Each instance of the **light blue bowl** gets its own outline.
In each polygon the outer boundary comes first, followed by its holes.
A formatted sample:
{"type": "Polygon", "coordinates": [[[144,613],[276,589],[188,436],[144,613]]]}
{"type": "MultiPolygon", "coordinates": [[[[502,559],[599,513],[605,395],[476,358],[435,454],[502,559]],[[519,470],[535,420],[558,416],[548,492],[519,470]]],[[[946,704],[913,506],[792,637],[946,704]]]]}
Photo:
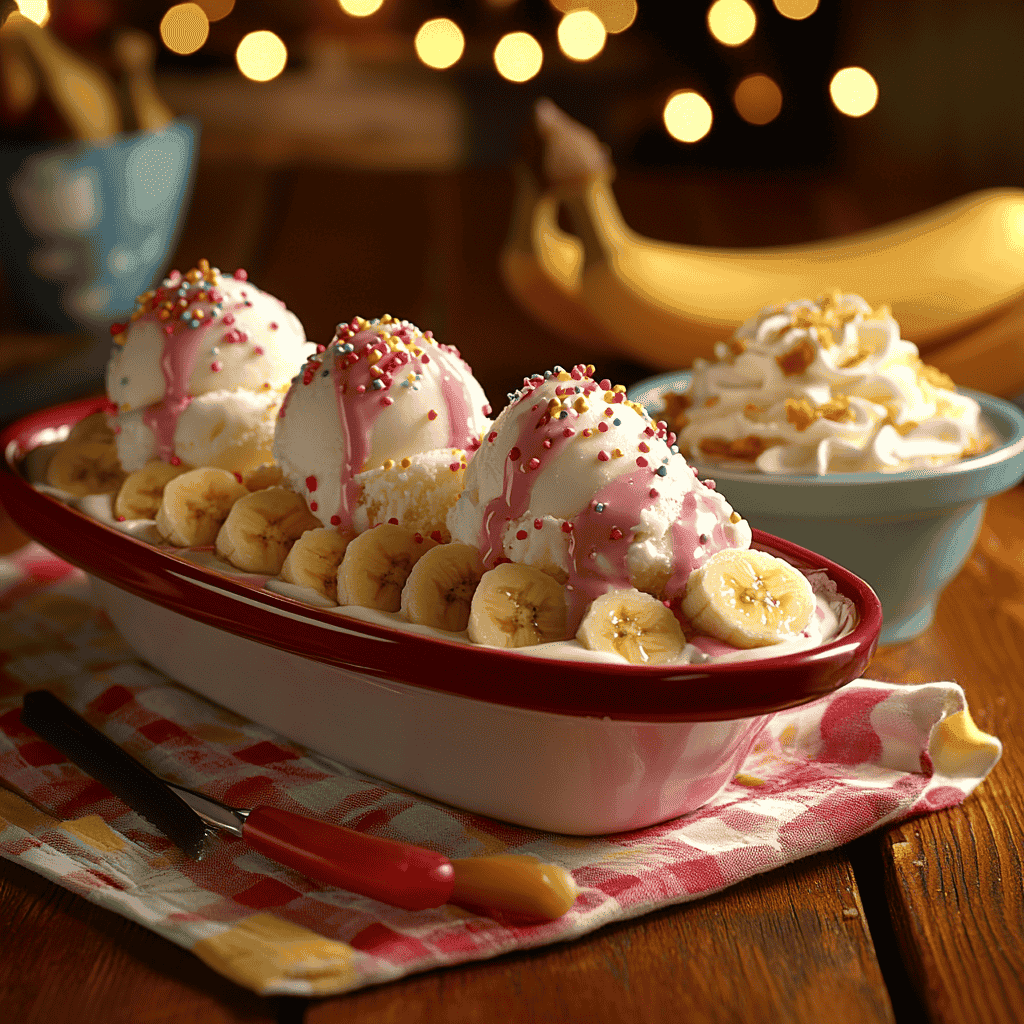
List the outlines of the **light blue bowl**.
{"type": "MultiPolygon", "coordinates": [[[[826,476],[770,476],[697,466],[701,478],[714,478],[718,489],[753,526],[802,545],[850,569],[872,586],[881,601],[884,617],[880,643],[891,644],[910,639],[925,630],[932,621],[940,593],[966,562],[979,534],[987,498],[1012,488],[1024,477],[1024,414],[1012,403],[983,393],[961,390],[979,403],[985,420],[998,439],[995,447],[982,455],[951,466],[892,474],[875,472],[834,474],[826,476]]],[[[645,407],[657,419],[663,410],[662,394],[668,390],[684,391],[690,380],[688,371],[675,371],[647,379],[629,388],[629,397],[645,407]]]]}
{"type": "Polygon", "coordinates": [[[82,335],[83,343],[59,362],[25,369],[0,379],[0,418],[7,419],[101,386],[110,346],[109,324],[129,318],[138,295],[150,287],[166,268],[188,207],[197,159],[199,125],[187,119],[176,119],[160,130],[123,133],[101,143],[72,142],[9,146],[0,144],[0,223],[2,272],[23,326],[32,331],[82,335]]]}

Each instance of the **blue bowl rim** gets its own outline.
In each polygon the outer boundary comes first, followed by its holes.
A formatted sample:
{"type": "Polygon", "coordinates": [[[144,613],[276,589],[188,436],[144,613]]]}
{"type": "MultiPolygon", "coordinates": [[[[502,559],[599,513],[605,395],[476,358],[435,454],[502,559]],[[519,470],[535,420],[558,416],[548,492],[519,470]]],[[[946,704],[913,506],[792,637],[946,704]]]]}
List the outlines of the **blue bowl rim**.
{"type": "MultiPolygon", "coordinates": [[[[986,393],[958,387],[957,392],[978,402],[990,426],[997,426],[996,419],[1009,425],[1009,436],[993,449],[955,464],[943,466],[886,473],[876,471],[828,474],[824,476],[803,474],[797,475],[770,475],[732,470],[716,465],[692,461],[702,475],[713,475],[717,479],[777,487],[836,487],[856,485],[860,487],[890,485],[896,481],[910,481],[966,475],[985,470],[1015,458],[1024,458],[1024,413],[1010,401],[986,393]]],[[[679,390],[680,385],[689,383],[691,370],[675,370],[642,379],[627,389],[628,397],[642,405],[656,418],[658,414],[642,397],[654,390],[679,390]]]]}

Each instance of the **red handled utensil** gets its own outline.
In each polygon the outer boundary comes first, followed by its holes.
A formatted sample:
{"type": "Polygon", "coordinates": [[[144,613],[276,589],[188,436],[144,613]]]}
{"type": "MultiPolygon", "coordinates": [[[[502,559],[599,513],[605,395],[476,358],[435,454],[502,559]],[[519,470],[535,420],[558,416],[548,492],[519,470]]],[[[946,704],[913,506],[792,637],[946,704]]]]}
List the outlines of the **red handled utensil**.
{"type": "Polygon", "coordinates": [[[437,907],[452,901],[456,887],[454,866],[446,856],[414,845],[373,836],[273,807],[235,808],[159,778],[48,691],[32,691],[24,697],[21,721],[144,817],[195,860],[202,859],[209,830],[228,832],[243,839],[255,850],[318,881],[409,910],[437,907]]]}

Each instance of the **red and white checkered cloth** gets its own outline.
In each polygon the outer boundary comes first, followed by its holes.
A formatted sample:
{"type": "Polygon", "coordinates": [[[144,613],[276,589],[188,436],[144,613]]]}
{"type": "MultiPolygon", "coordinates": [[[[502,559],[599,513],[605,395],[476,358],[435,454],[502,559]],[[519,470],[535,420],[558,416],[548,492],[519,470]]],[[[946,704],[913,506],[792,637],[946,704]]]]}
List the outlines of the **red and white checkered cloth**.
{"type": "Polygon", "coordinates": [[[601,838],[565,837],[507,825],[432,802],[318,757],[182,688],[138,661],[92,603],[84,576],[34,544],[0,561],[0,782],[17,788],[37,806],[0,787],[0,854],[184,946],[236,982],[263,994],[327,995],[395,979],[406,974],[575,938],[610,923],[697,898],[802,857],[839,846],[883,824],[961,802],[997,762],[1001,745],[972,725],[961,688],[948,682],[903,687],[861,680],[822,700],[776,716],[734,782],[702,810],[655,827],[601,838]],[[144,820],[19,723],[22,693],[37,687],[49,688],[160,775],[242,807],[263,803],[436,849],[453,858],[507,852],[531,853],[571,870],[581,894],[572,910],[558,921],[531,925],[488,918],[451,906],[417,912],[399,910],[341,890],[326,888],[251,851],[241,840],[217,839],[203,862],[190,861],[144,820]]]}

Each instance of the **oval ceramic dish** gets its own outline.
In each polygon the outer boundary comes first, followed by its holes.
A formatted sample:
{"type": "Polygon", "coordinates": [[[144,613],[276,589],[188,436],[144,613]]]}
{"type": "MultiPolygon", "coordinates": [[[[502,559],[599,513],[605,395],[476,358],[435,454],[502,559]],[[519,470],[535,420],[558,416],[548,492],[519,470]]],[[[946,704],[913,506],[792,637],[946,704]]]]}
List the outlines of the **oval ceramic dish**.
{"type": "Polygon", "coordinates": [[[738,663],[646,667],[558,660],[428,637],[319,609],[266,590],[258,590],[113,529],[35,490],[17,469],[26,452],[105,404],[95,398],[40,411],[15,423],[0,435],[6,459],[0,470],[0,502],[22,530],[93,577],[96,594],[129,644],[148,662],[205,696],[328,756],[436,799],[522,825],[575,834],[597,834],[647,826],[687,812],[708,801],[733,777],[771,714],[827,694],[860,675],[875,650],[882,612],[872,589],[848,571],[796,545],[755,531],[755,544],[805,568],[824,569],[856,609],[858,620],[851,633],[815,649],[738,663]]]}
{"type": "MultiPolygon", "coordinates": [[[[812,475],[769,475],[694,463],[702,479],[713,478],[726,499],[744,514],[750,524],[779,537],[799,541],[868,581],[881,600],[884,616],[880,644],[898,643],[921,633],[932,621],[940,593],[966,562],[980,531],[987,499],[1014,486],[1024,475],[1024,413],[1013,403],[981,392],[958,389],[980,404],[984,420],[998,438],[993,448],[978,456],[945,466],[892,473],[871,472],[812,475]]],[[[657,419],[662,414],[665,391],[684,391],[691,381],[689,371],[674,371],[643,380],[629,389],[628,395],[657,419]]]]}

